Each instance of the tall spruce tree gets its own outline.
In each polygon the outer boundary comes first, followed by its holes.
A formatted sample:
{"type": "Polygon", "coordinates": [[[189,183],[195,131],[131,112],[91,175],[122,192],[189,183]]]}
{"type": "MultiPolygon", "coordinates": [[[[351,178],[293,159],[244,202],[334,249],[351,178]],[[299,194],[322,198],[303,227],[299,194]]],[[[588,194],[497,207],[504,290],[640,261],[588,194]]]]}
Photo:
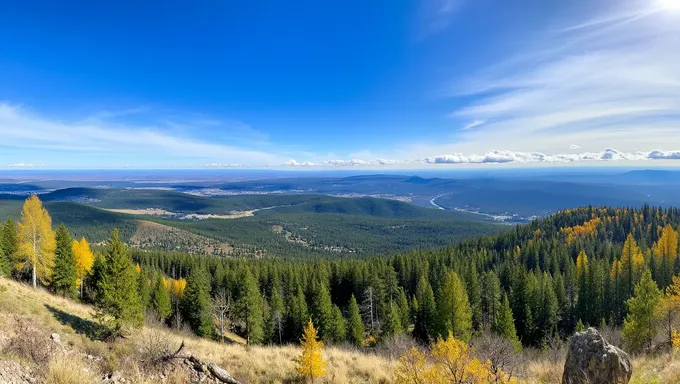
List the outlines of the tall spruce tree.
{"type": "Polygon", "coordinates": [[[492,328],[493,332],[504,337],[512,342],[517,346],[521,345],[518,338],[513,316],[509,301],[507,294],[504,293],[502,298],[497,316],[492,328]]]}
{"type": "Polygon", "coordinates": [[[440,294],[438,298],[439,303],[437,308],[439,325],[438,332],[438,336],[443,336],[451,333],[458,339],[467,342],[471,338],[472,322],[472,310],[468,300],[468,296],[464,285],[459,276],[456,272],[450,271],[445,275],[440,294]]]}
{"type": "Polygon", "coordinates": [[[269,302],[270,306],[270,319],[265,334],[270,343],[279,344],[283,344],[284,331],[286,315],[283,299],[278,284],[275,284],[272,288],[269,302]]]}
{"type": "Polygon", "coordinates": [[[439,320],[437,314],[437,310],[433,290],[426,278],[422,276],[418,283],[416,291],[416,297],[418,305],[415,322],[414,332],[414,336],[418,339],[424,342],[428,342],[437,336],[439,320]]]}
{"type": "Polygon", "coordinates": [[[481,298],[482,320],[482,328],[487,330],[495,324],[498,316],[500,306],[501,294],[501,288],[500,281],[493,271],[489,271],[482,274],[481,281],[481,298]]]}
{"type": "Polygon", "coordinates": [[[72,239],[65,225],[61,224],[57,229],[56,234],[56,244],[54,260],[54,267],[52,277],[50,284],[52,291],[61,296],[73,298],[77,298],[76,273],[76,264],[72,244],[72,239]]]}
{"type": "Polygon", "coordinates": [[[398,306],[395,303],[390,304],[390,309],[385,317],[385,320],[382,326],[382,330],[381,337],[385,339],[389,338],[397,334],[402,333],[401,317],[398,306]]]}
{"type": "Polygon", "coordinates": [[[180,303],[182,317],[189,325],[196,335],[203,337],[209,337],[212,335],[213,327],[211,302],[210,293],[210,279],[206,270],[203,267],[197,266],[192,269],[187,281],[187,284],[180,303]]]}
{"type": "Polygon", "coordinates": [[[321,340],[327,343],[332,340],[333,328],[333,306],[329,292],[326,286],[323,282],[315,282],[312,287],[312,298],[310,308],[310,313],[313,323],[317,326],[318,334],[321,340]]]}
{"type": "Polygon", "coordinates": [[[286,326],[286,339],[289,341],[295,341],[299,339],[299,335],[304,331],[305,325],[309,320],[309,314],[305,296],[303,291],[300,285],[296,285],[295,291],[290,293],[289,305],[287,309],[286,326]]]}
{"type": "Polygon", "coordinates": [[[4,264],[4,268],[5,275],[9,275],[12,270],[12,262],[18,249],[18,235],[16,223],[9,216],[4,225],[0,227],[0,249],[3,251],[0,251],[0,263],[4,264]]]}
{"type": "Polygon", "coordinates": [[[257,282],[248,267],[246,266],[241,280],[241,284],[236,305],[237,311],[244,326],[245,337],[248,345],[257,344],[262,342],[264,334],[263,329],[263,315],[261,298],[257,282]]]}
{"type": "Polygon", "coordinates": [[[364,334],[365,330],[362,318],[360,313],[358,304],[354,295],[352,295],[349,302],[348,312],[347,333],[348,340],[355,346],[362,346],[364,342],[364,334]]]}
{"type": "Polygon", "coordinates": [[[657,333],[657,309],[662,297],[662,293],[653,279],[650,272],[647,268],[642,274],[641,278],[634,290],[634,296],[627,301],[628,310],[629,312],[624,321],[623,330],[623,337],[632,352],[638,351],[644,347],[650,348],[657,333]]]}
{"type": "Polygon", "coordinates": [[[143,268],[138,273],[138,278],[137,282],[138,294],[140,298],[140,303],[142,310],[146,312],[150,305],[151,293],[152,285],[154,281],[151,276],[147,268],[143,268]]]}
{"type": "Polygon", "coordinates": [[[118,337],[122,335],[131,327],[140,327],[143,323],[143,314],[137,290],[137,273],[128,250],[125,245],[121,242],[118,229],[114,229],[113,233],[98,267],[97,273],[94,281],[96,294],[95,295],[96,318],[105,326],[111,337],[118,337]]]}
{"type": "Polygon", "coordinates": [[[163,281],[164,277],[159,274],[156,278],[153,285],[153,290],[150,295],[150,306],[163,322],[172,314],[172,303],[170,294],[163,281]]]}
{"type": "Polygon", "coordinates": [[[331,335],[330,340],[336,343],[341,343],[346,340],[347,328],[346,322],[341,310],[337,305],[333,305],[332,314],[331,331],[331,335]]]}

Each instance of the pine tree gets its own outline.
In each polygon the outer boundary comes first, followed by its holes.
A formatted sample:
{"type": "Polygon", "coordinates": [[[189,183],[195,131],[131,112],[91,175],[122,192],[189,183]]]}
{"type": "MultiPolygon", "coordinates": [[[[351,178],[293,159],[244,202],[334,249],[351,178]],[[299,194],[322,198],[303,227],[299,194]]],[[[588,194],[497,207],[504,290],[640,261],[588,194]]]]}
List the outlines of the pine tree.
{"type": "Polygon", "coordinates": [[[629,312],[624,321],[623,332],[623,337],[632,351],[637,351],[644,347],[650,348],[657,331],[656,319],[657,307],[663,295],[652,278],[650,270],[646,269],[643,273],[641,278],[634,290],[634,296],[627,301],[628,310],[629,312]]]}
{"type": "Polygon", "coordinates": [[[332,337],[332,325],[333,317],[332,310],[333,310],[331,298],[328,290],[323,282],[318,282],[312,286],[312,298],[310,308],[310,313],[312,320],[317,326],[319,337],[325,342],[331,341],[332,337]]]}
{"type": "Polygon", "coordinates": [[[48,285],[51,278],[54,265],[55,235],[51,227],[52,223],[51,218],[39,199],[35,194],[25,200],[21,216],[21,221],[18,225],[18,248],[14,255],[20,267],[27,265],[31,268],[32,276],[32,285],[36,289],[38,279],[43,284],[48,285]]]}
{"type": "Polygon", "coordinates": [[[437,310],[433,291],[429,283],[424,276],[419,279],[416,291],[416,296],[418,304],[418,311],[417,309],[414,331],[414,336],[418,339],[424,342],[428,342],[432,338],[436,337],[438,328],[438,321],[437,310]]]}
{"type": "Polygon", "coordinates": [[[295,291],[291,295],[287,312],[286,329],[287,327],[287,338],[289,341],[296,340],[294,339],[304,332],[304,328],[306,323],[309,319],[308,309],[304,293],[300,285],[297,285],[295,291]]]}
{"type": "Polygon", "coordinates": [[[500,281],[493,271],[489,271],[482,274],[481,283],[481,299],[482,321],[482,329],[488,329],[492,327],[492,325],[496,323],[499,311],[501,296],[501,290],[500,281]]]}
{"type": "Polygon", "coordinates": [[[0,242],[0,277],[3,277],[9,275],[10,267],[10,263],[9,259],[6,258],[5,253],[2,242],[0,242]]]}
{"type": "Polygon", "coordinates": [[[12,268],[12,262],[18,249],[18,239],[17,226],[11,218],[8,218],[4,225],[0,227],[0,275],[4,275],[6,276],[10,275],[12,268]]]}
{"type": "Polygon", "coordinates": [[[482,330],[482,306],[479,275],[474,264],[468,269],[465,280],[466,284],[466,291],[468,296],[468,300],[471,311],[472,323],[472,328],[478,330],[482,330]]]}
{"type": "Polygon", "coordinates": [[[438,297],[439,301],[437,308],[438,314],[438,320],[440,324],[438,335],[441,336],[451,333],[458,339],[466,342],[470,339],[472,327],[472,310],[469,303],[466,289],[457,273],[451,271],[446,274],[444,280],[440,294],[438,297]]]}
{"type": "Polygon", "coordinates": [[[257,283],[249,268],[246,266],[243,275],[236,305],[238,314],[245,326],[245,336],[248,345],[257,344],[261,342],[263,338],[263,315],[261,298],[257,283]]]}
{"type": "Polygon", "coordinates": [[[364,342],[364,326],[362,318],[360,313],[358,304],[353,294],[350,299],[348,311],[347,336],[349,340],[353,345],[358,346],[362,346],[364,342]]]}
{"type": "Polygon", "coordinates": [[[187,280],[187,284],[180,305],[182,313],[182,317],[189,325],[196,335],[203,337],[210,337],[212,333],[213,328],[210,293],[210,279],[208,273],[204,268],[198,266],[193,268],[187,280]]]}
{"type": "Polygon", "coordinates": [[[53,274],[50,283],[52,291],[59,295],[72,298],[76,298],[77,294],[76,279],[76,265],[72,245],[72,240],[65,225],[61,224],[56,231],[56,243],[53,274]]]}
{"type": "Polygon", "coordinates": [[[322,352],[323,348],[323,342],[317,340],[317,331],[314,327],[312,320],[310,319],[307,326],[305,328],[303,337],[300,341],[302,348],[302,353],[296,360],[297,364],[296,371],[301,375],[313,383],[316,379],[324,376],[326,372],[326,367],[327,363],[323,358],[322,352]]]}
{"type": "Polygon", "coordinates": [[[141,267],[137,277],[137,285],[139,298],[141,307],[145,313],[150,306],[151,294],[151,286],[156,279],[152,279],[147,268],[141,269],[141,267]]]}
{"type": "Polygon", "coordinates": [[[400,323],[403,331],[407,331],[411,322],[411,311],[410,306],[403,287],[399,287],[397,294],[397,298],[396,303],[397,303],[400,316],[400,323]]]}
{"type": "Polygon", "coordinates": [[[160,317],[161,321],[165,321],[169,317],[172,312],[172,303],[170,294],[163,281],[163,276],[159,275],[155,280],[152,291],[150,297],[150,306],[156,313],[160,317]]]}
{"type": "Polygon", "coordinates": [[[119,238],[119,231],[115,229],[111,238],[108,243],[107,248],[101,261],[101,266],[95,281],[96,289],[95,306],[97,310],[96,317],[108,330],[111,337],[117,337],[122,335],[128,327],[140,327],[143,322],[143,314],[137,291],[136,271],[128,250],[119,238]]]}
{"type": "Polygon", "coordinates": [[[340,343],[346,340],[347,327],[346,322],[339,307],[337,305],[333,305],[332,314],[332,318],[331,325],[332,323],[331,335],[330,339],[336,343],[340,343]]]}
{"type": "Polygon", "coordinates": [[[390,309],[387,314],[384,323],[382,327],[382,333],[381,335],[383,339],[389,338],[397,334],[402,333],[402,328],[399,309],[395,304],[391,304],[390,309]]]}
{"type": "Polygon", "coordinates": [[[85,237],[82,237],[80,241],[73,240],[72,246],[76,265],[76,275],[77,281],[76,283],[79,288],[80,295],[82,298],[84,289],[86,277],[93,267],[94,260],[94,256],[85,237]]]}
{"type": "Polygon", "coordinates": [[[504,337],[512,342],[517,346],[521,346],[517,334],[514,322],[513,314],[512,312],[507,294],[503,294],[502,300],[501,300],[496,320],[491,329],[495,333],[504,337]]]}
{"type": "Polygon", "coordinates": [[[284,323],[286,315],[283,299],[280,292],[280,289],[276,283],[272,288],[270,300],[270,322],[268,327],[267,338],[271,343],[282,344],[283,342],[284,323]]]}

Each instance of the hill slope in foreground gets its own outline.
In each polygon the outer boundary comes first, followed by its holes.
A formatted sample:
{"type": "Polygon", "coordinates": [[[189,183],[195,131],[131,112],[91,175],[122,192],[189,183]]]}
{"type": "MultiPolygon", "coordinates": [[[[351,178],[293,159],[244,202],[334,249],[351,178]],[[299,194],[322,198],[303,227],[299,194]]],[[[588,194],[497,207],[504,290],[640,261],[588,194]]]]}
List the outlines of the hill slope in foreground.
{"type": "MultiPolygon", "coordinates": [[[[204,361],[215,362],[243,383],[296,383],[301,382],[295,371],[295,358],[302,352],[298,346],[268,347],[245,347],[236,337],[233,343],[224,345],[171,330],[148,325],[127,339],[111,342],[93,341],[97,325],[92,318],[93,308],[0,277],[0,383],[34,383],[39,382],[64,384],[73,383],[179,383],[198,382],[200,378],[195,370],[186,365],[175,362],[150,366],[144,362],[165,349],[173,351],[183,343],[187,352],[204,361]]],[[[327,374],[321,382],[334,383],[393,383],[395,372],[403,346],[394,345],[391,350],[359,350],[352,348],[324,348],[324,356],[328,361],[327,374]]],[[[558,351],[549,350],[541,352],[529,350],[517,356],[520,367],[521,383],[560,383],[564,356],[558,351]]],[[[667,357],[638,357],[633,360],[634,371],[631,383],[672,383],[680,377],[680,361],[667,357]]]]}

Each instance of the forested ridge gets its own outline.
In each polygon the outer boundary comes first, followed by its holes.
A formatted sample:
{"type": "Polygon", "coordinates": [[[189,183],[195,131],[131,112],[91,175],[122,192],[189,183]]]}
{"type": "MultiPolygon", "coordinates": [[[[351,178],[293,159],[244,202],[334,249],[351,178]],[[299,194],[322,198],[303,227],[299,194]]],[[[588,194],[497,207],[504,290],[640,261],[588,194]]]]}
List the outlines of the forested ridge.
{"type": "MultiPolygon", "coordinates": [[[[288,260],[284,258],[247,259],[210,257],[176,253],[129,250],[122,246],[116,234],[102,254],[97,256],[80,289],[82,301],[101,301],[102,280],[111,261],[126,257],[136,264],[137,274],[119,271],[135,278],[133,290],[141,308],[155,313],[170,326],[188,325],[197,335],[219,338],[227,329],[245,338],[249,344],[275,344],[297,342],[310,317],[318,329],[319,337],[327,343],[351,343],[358,346],[373,345],[400,333],[409,333],[425,343],[450,334],[464,342],[479,333],[495,333],[508,339],[518,346],[540,346],[555,338],[564,338],[587,325],[623,326],[624,337],[632,350],[649,347],[658,335],[673,339],[679,307],[680,288],[677,226],[680,222],[680,209],[645,206],[641,208],[579,208],[562,211],[548,218],[512,228],[498,235],[462,241],[456,245],[431,251],[420,251],[366,259],[340,259],[288,260]],[[634,300],[652,303],[641,310],[634,300]]],[[[8,221],[2,232],[6,271],[10,272],[12,230],[13,222],[8,221]]],[[[19,280],[28,274],[20,269],[13,272],[19,280]]],[[[55,288],[55,282],[46,277],[44,284],[55,288]]],[[[56,233],[63,238],[68,234],[61,230],[56,233]]],[[[61,292],[76,292],[61,286],[61,292]]]]}

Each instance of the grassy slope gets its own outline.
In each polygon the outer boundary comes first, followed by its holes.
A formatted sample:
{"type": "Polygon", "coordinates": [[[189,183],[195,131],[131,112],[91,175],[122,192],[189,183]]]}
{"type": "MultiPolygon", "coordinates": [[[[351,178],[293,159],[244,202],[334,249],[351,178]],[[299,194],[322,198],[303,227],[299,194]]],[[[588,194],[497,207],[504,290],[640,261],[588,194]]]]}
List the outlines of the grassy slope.
{"type": "MultiPolygon", "coordinates": [[[[99,377],[114,364],[118,372],[138,383],[157,382],[145,377],[146,372],[140,370],[137,351],[152,339],[165,340],[170,348],[176,348],[183,340],[186,345],[186,350],[204,360],[214,361],[232,373],[236,378],[248,383],[283,383],[296,382],[295,364],[292,360],[300,354],[298,346],[268,347],[248,347],[238,344],[223,345],[211,341],[173,332],[168,329],[146,327],[128,339],[112,343],[93,342],[87,336],[94,325],[91,315],[93,311],[91,307],[52,295],[40,289],[34,290],[28,286],[0,277],[0,352],[16,332],[15,318],[30,322],[48,334],[54,332],[61,335],[63,345],[68,346],[71,355],[88,354],[103,358],[103,362],[98,363],[94,360],[83,359],[87,369],[99,373],[99,377]]],[[[326,347],[323,354],[328,360],[328,373],[326,377],[329,383],[394,383],[393,374],[399,360],[350,349],[326,347]]],[[[631,384],[653,383],[680,383],[680,359],[665,356],[655,357],[639,356],[633,358],[634,373],[631,384]]],[[[551,363],[535,357],[526,363],[522,383],[534,384],[560,383],[564,358],[551,363]]],[[[39,368],[15,356],[0,353],[0,361],[16,360],[36,372],[39,368]]]]}
{"type": "MultiPolygon", "coordinates": [[[[18,315],[22,318],[30,318],[36,325],[45,329],[48,333],[55,332],[61,335],[62,343],[77,351],[109,359],[119,359],[118,367],[127,378],[135,376],[135,350],[140,348],[151,333],[160,333],[161,340],[166,340],[171,348],[177,348],[183,340],[187,351],[202,359],[215,362],[229,371],[238,379],[251,383],[276,383],[291,382],[296,378],[294,358],[299,355],[300,349],[296,346],[272,347],[246,347],[238,344],[224,345],[214,342],[185,335],[174,333],[167,329],[145,327],[139,333],[128,339],[114,343],[91,342],[86,336],[87,329],[93,325],[91,316],[92,308],[66,299],[55,297],[42,290],[33,290],[27,286],[0,277],[0,285],[7,288],[5,292],[0,292],[0,336],[0,348],[15,331],[13,318],[18,315]]],[[[331,383],[389,383],[393,381],[391,376],[395,362],[386,359],[352,350],[326,348],[325,356],[328,360],[328,377],[331,383]]],[[[99,370],[102,368],[93,363],[90,369],[99,370]]],[[[0,360],[12,358],[12,356],[0,355],[0,360]]]]}

